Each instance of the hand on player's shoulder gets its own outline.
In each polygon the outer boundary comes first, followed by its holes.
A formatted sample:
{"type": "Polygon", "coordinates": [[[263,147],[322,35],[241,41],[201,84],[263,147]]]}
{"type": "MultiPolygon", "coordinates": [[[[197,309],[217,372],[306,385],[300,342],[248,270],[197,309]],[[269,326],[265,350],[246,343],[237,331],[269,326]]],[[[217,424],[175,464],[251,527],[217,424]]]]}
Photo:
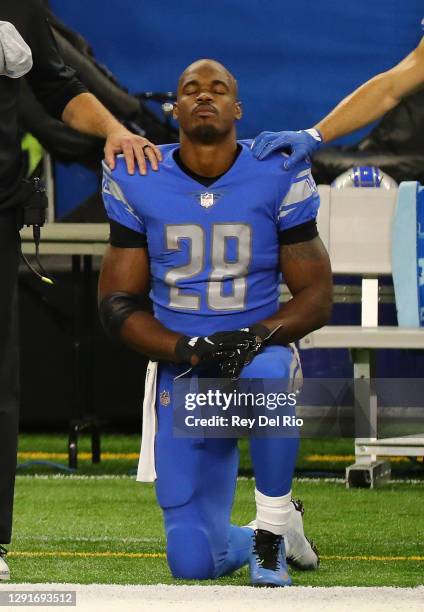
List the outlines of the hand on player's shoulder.
{"type": "Polygon", "coordinates": [[[310,158],[306,157],[298,161],[288,169],[286,168],[284,163],[287,158],[288,160],[289,155],[283,155],[283,171],[288,174],[295,176],[300,173],[310,171],[312,166],[310,158]]]}
{"type": "MultiPolygon", "coordinates": [[[[252,158],[255,162],[255,170],[259,172],[263,172],[267,174],[272,174],[281,180],[281,178],[294,180],[297,176],[303,172],[308,173],[311,169],[311,162],[309,157],[306,157],[296,162],[291,168],[287,169],[285,166],[285,162],[290,156],[289,152],[282,150],[275,150],[264,158],[260,160],[252,154],[252,158]]],[[[249,140],[250,141],[243,141],[249,148],[253,141],[249,140]]]]}
{"type": "Polygon", "coordinates": [[[107,160],[102,160],[103,175],[109,178],[118,183],[124,183],[142,178],[144,177],[138,173],[130,174],[128,170],[125,158],[123,154],[118,154],[115,159],[115,165],[113,169],[110,168],[106,161],[107,160]]]}

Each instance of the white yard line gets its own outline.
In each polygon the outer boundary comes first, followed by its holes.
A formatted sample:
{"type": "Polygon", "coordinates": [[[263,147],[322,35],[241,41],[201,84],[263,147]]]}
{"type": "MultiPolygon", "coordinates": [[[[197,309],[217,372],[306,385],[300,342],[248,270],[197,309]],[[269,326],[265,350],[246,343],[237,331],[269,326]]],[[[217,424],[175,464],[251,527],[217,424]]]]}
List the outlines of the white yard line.
{"type": "MultiPolygon", "coordinates": [[[[136,476],[124,475],[90,475],[68,474],[18,474],[15,479],[20,480],[94,480],[92,481],[122,480],[135,481],[136,476]]],[[[319,485],[322,483],[331,483],[345,486],[345,479],[341,477],[323,478],[299,477],[293,479],[293,483],[305,483],[319,485]]],[[[393,479],[388,482],[391,484],[411,484],[424,485],[424,479],[393,479]]],[[[253,478],[239,475],[238,480],[245,481],[253,480],[253,478]]]]}
{"type": "MultiPolygon", "coordinates": [[[[257,589],[250,587],[212,586],[184,586],[158,585],[140,586],[53,584],[5,584],[0,585],[0,591],[8,590],[19,591],[25,590],[42,591],[77,591],[77,607],[69,609],[79,612],[138,612],[146,610],[154,612],[198,612],[199,609],[208,612],[257,612],[279,612],[283,609],[292,609],[298,612],[364,612],[422,612],[424,608],[424,586],[415,588],[373,587],[294,587],[282,589],[257,589]]],[[[51,612],[53,608],[49,606],[35,607],[19,606],[19,609],[26,610],[51,612]]]]}

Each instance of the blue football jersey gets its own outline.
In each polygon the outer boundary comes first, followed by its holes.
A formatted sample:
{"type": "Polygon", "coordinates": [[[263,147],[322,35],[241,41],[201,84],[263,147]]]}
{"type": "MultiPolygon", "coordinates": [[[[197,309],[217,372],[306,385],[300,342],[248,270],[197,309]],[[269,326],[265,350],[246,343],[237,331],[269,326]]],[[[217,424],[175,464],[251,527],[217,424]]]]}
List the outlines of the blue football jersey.
{"type": "Polygon", "coordinates": [[[290,171],[284,170],[282,153],[276,153],[263,161],[256,160],[251,153],[249,141],[241,141],[242,150],[231,168],[207,188],[185,173],[175,162],[173,155],[179,144],[161,146],[163,160],[157,172],[149,170],[146,176],[128,174],[122,155],[112,172],[104,163],[103,198],[109,218],[131,229],[146,235],[151,269],[151,293],[155,316],[169,329],[189,335],[202,335],[248,326],[266,318],[278,310],[280,274],[279,267],[279,232],[316,218],[319,202],[318,194],[308,163],[303,162],[290,171]]]}

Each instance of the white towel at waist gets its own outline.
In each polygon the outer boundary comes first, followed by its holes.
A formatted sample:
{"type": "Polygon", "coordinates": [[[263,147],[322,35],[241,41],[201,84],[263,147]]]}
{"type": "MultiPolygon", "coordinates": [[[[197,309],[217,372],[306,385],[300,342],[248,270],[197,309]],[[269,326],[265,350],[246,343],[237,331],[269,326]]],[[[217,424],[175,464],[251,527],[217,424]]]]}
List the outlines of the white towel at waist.
{"type": "Polygon", "coordinates": [[[158,362],[149,361],[147,368],[145,382],[145,389],[143,405],[142,426],[142,436],[140,454],[136,481],[144,482],[152,482],[156,480],[155,460],[154,451],[155,439],[157,428],[157,420],[155,408],[158,362]]]}

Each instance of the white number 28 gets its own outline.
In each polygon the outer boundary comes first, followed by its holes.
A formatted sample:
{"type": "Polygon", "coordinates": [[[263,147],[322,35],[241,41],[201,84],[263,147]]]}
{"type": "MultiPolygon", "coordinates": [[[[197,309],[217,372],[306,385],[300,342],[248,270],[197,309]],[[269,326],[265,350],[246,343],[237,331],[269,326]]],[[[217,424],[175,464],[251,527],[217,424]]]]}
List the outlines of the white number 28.
{"type": "MultiPolygon", "coordinates": [[[[243,223],[219,223],[212,226],[211,254],[211,270],[209,278],[205,280],[207,288],[207,303],[209,308],[215,310],[239,310],[244,308],[247,284],[246,277],[251,260],[251,249],[252,233],[251,226],[243,223]],[[227,255],[227,239],[236,239],[236,256],[233,261],[229,261],[227,255]],[[232,292],[223,293],[224,280],[232,280],[232,292]]],[[[198,293],[182,292],[176,284],[181,281],[187,281],[204,271],[206,261],[205,244],[205,231],[200,225],[188,224],[166,225],[166,249],[171,250],[181,250],[180,240],[188,241],[190,257],[188,263],[174,268],[165,274],[165,283],[170,286],[170,307],[183,309],[200,310],[200,297],[198,293]]]]}

